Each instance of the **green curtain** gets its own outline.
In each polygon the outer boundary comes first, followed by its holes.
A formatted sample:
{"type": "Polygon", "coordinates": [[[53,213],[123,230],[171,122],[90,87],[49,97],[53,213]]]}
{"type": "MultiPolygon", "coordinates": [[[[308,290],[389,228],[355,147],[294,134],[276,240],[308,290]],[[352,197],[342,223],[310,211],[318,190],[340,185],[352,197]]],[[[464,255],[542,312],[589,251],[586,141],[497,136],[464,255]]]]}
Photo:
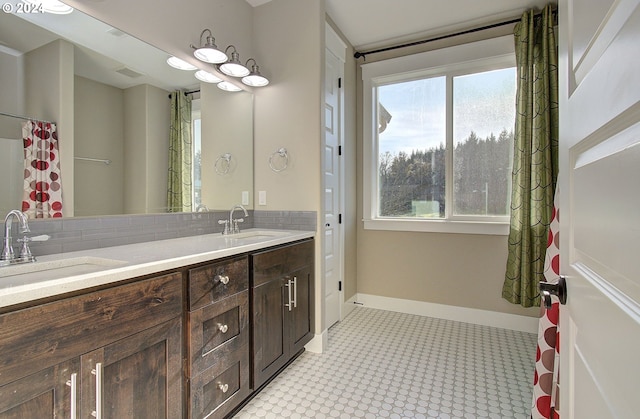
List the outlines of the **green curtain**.
{"type": "Polygon", "coordinates": [[[175,91],[171,96],[171,110],[169,156],[168,189],[168,212],[179,212],[192,211],[192,159],[191,108],[191,97],[180,91],[175,91]]]}
{"type": "Polygon", "coordinates": [[[548,230],[551,219],[558,168],[558,76],[557,55],[552,7],[548,5],[543,9],[542,14],[536,15],[533,10],[524,13],[520,22],[515,25],[514,34],[518,80],[516,106],[515,138],[512,179],[511,212],[510,232],[508,242],[508,258],[502,297],[512,303],[525,307],[540,306],[539,284],[543,277],[548,230]]]}

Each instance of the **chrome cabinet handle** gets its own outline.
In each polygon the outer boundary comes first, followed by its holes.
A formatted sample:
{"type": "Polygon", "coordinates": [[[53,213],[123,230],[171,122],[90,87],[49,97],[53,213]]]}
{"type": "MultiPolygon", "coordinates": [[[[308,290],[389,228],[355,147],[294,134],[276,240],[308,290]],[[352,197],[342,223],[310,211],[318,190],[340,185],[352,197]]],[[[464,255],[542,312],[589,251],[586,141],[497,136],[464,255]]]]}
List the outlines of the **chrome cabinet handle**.
{"type": "Polygon", "coordinates": [[[72,373],[69,380],[65,384],[70,387],[70,419],[77,419],[77,411],[76,407],[77,397],[77,373],[72,373]]]}
{"type": "Polygon", "coordinates": [[[293,278],[293,307],[296,308],[297,306],[297,278],[295,275],[293,278]]]}
{"type": "Polygon", "coordinates": [[[228,275],[216,275],[215,280],[223,284],[223,285],[227,285],[229,283],[229,279],[230,280],[228,275]]]}
{"type": "Polygon", "coordinates": [[[292,289],[292,282],[294,282],[290,279],[288,279],[286,284],[284,285],[287,287],[288,297],[288,304],[285,304],[285,307],[288,307],[288,311],[292,311],[293,306],[292,289]]]}
{"type": "Polygon", "coordinates": [[[218,323],[217,326],[220,332],[224,334],[228,331],[228,325],[224,324],[225,325],[218,323]]]}
{"type": "Polygon", "coordinates": [[[229,388],[228,384],[226,384],[218,383],[218,388],[224,393],[226,393],[227,392],[229,388]]]}
{"type": "Polygon", "coordinates": [[[101,419],[102,417],[102,363],[97,363],[94,369],[90,372],[96,376],[95,385],[96,383],[96,405],[95,403],[96,410],[92,411],[91,415],[97,419],[101,419]]]}

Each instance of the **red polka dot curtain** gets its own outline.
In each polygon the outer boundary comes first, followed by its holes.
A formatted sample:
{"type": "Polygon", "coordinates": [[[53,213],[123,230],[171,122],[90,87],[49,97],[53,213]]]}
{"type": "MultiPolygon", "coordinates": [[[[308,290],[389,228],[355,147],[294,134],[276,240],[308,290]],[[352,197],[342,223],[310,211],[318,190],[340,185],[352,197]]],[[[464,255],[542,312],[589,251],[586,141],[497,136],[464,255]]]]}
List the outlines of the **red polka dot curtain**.
{"type": "Polygon", "coordinates": [[[51,218],[62,217],[62,210],[63,206],[61,182],[60,159],[58,147],[57,129],[55,123],[38,121],[28,121],[22,124],[22,134],[24,146],[24,191],[22,205],[22,211],[30,218],[51,218]]]}

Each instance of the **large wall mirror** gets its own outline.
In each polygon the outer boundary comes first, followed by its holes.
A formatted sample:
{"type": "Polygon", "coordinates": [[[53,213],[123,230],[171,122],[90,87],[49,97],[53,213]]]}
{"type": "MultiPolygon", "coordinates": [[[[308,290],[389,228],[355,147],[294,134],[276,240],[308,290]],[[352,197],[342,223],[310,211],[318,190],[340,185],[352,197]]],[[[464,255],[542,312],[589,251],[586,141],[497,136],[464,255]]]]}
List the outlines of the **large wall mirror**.
{"type": "MultiPolygon", "coordinates": [[[[191,210],[227,210],[237,203],[253,208],[253,95],[249,92],[225,92],[213,84],[201,83],[194,77],[194,71],[181,71],[167,65],[168,54],[74,9],[69,15],[0,13],[0,113],[54,121],[58,123],[65,216],[94,216],[166,212],[171,95],[176,90],[191,92],[194,153],[194,164],[193,177],[195,200],[191,210]]],[[[0,216],[21,207],[24,178],[21,119],[0,114],[0,216]]]]}

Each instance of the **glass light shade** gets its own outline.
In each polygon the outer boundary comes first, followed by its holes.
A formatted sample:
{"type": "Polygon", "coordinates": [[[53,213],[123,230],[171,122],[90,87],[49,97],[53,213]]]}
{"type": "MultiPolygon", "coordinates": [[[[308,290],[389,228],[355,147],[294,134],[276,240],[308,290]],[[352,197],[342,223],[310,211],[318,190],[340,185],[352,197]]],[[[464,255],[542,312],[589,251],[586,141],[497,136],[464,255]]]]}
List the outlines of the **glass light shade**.
{"type": "Polygon", "coordinates": [[[224,74],[235,77],[243,77],[249,75],[250,72],[248,68],[241,64],[239,59],[239,55],[233,46],[229,46],[228,48],[232,47],[234,50],[231,54],[231,59],[223,64],[220,65],[219,68],[224,74]]]}
{"type": "Polygon", "coordinates": [[[213,47],[205,45],[204,47],[199,48],[194,51],[194,56],[198,59],[205,62],[210,63],[216,64],[223,63],[227,61],[227,57],[225,53],[213,47]]]}
{"type": "Polygon", "coordinates": [[[241,88],[232,83],[225,81],[223,81],[217,85],[220,89],[231,92],[237,92],[242,90],[241,88]]]}
{"type": "Polygon", "coordinates": [[[200,70],[195,73],[195,76],[197,79],[207,83],[218,83],[222,81],[223,80],[211,73],[207,72],[203,70],[200,70]]]}
{"type": "Polygon", "coordinates": [[[241,64],[232,62],[228,62],[220,65],[220,70],[224,73],[230,76],[237,77],[241,77],[245,76],[249,74],[249,70],[241,64]]]}
{"type": "Polygon", "coordinates": [[[22,0],[26,3],[32,6],[41,7],[41,10],[47,13],[58,14],[68,14],[75,10],[71,7],[57,0],[22,0]]]}
{"type": "Polygon", "coordinates": [[[260,74],[258,65],[253,65],[250,74],[242,78],[243,83],[249,86],[256,87],[260,87],[265,86],[269,84],[269,80],[265,77],[260,74]]]}
{"type": "Polygon", "coordinates": [[[192,71],[197,69],[198,68],[189,63],[181,59],[174,56],[172,56],[167,59],[167,64],[174,68],[182,70],[192,71]]]}

